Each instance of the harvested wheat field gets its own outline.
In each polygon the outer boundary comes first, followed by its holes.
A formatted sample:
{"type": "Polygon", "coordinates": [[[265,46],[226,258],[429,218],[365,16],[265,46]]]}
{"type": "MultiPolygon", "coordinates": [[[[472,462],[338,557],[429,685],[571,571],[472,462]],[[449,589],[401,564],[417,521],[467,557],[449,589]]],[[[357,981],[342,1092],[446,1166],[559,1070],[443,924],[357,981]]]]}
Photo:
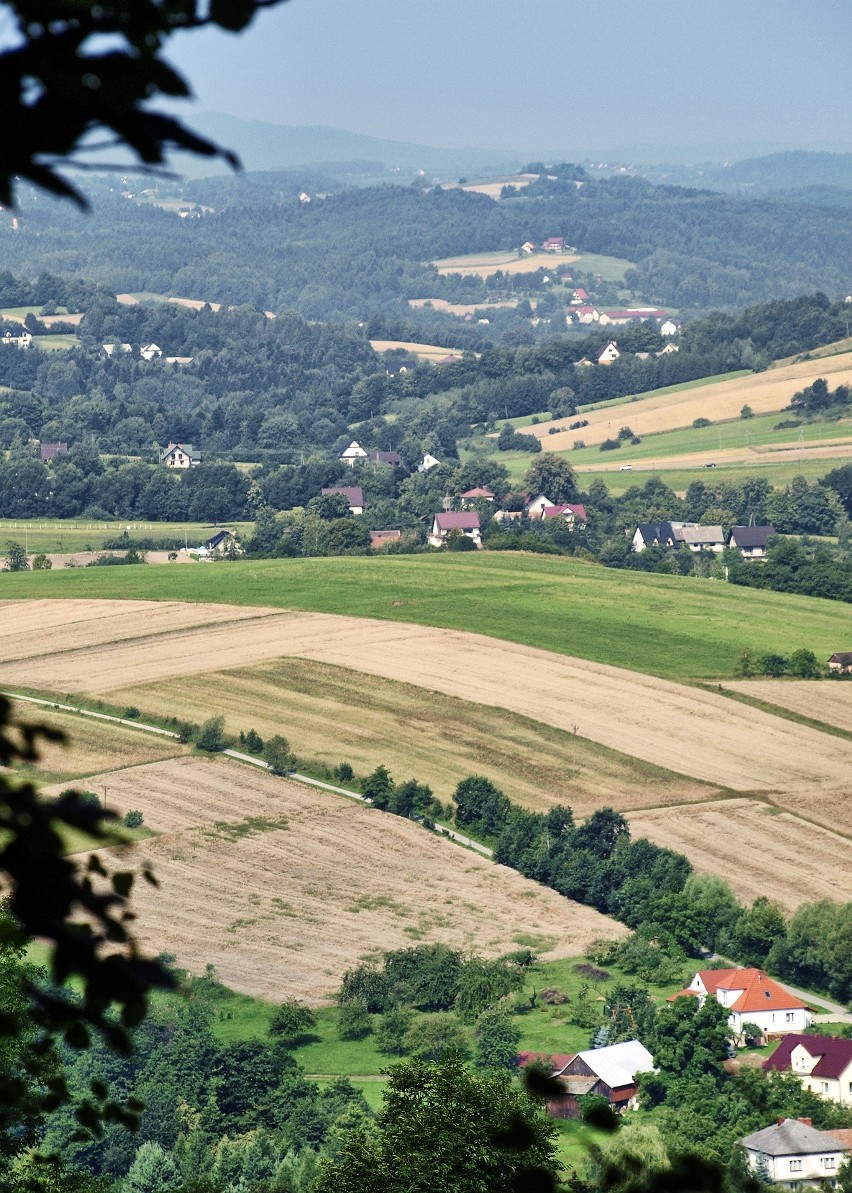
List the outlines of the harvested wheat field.
{"type": "MultiPolygon", "coordinates": [[[[472,303],[468,304],[462,303],[453,303],[448,300],[439,298],[419,298],[408,300],[408,305],[415,309],[430,306],[434,309],[461,316],[481,310],[511,309],[517,307],[520,300],[515,299],[493,302],[472,303]]],[[[530,305],[535,306],[534,302],[530,305]]]]}
{"type": "MultiPolygon", "coordinates": [[[[749,405],[756,414],[782,410],[788,405],[793,395],[819,377],[825,377],[831,388],[852,382],[852,352],[828,358],[772,368],[760,373],[673,393],[663,394],[612,407],[583,411],[583,418],[589,420],[580,433],[587,446],[597,444],[615,435],[621,426],[627,424],[639,436],[691,426],[696,418],[703,417],[715,421],[739,417],[742,405],[749,405]]],[[[567,430],[567,419],[563,422],[525,427],[525,432],[541,438],[543,451],[565,451],[571,449],[579,432],[567,430]],[[564,426],[564,430],[550,435],[553,426],[564,426]]]]}
{"type": "Polygon", "coordinates": [[[494,251],[440,259],[433,262],[439,274],[443,275],[457,273],[485,278],[498,271],[508,274],[520,274],[534,272],[542,268],[551,270],[560,264],[570,264],[580,259],[579,255],[570,255],[545,252],[533,252],[519,257],[515,251],[494,251]]]}
{"type": "Polygon", "coordinates": [[[658,845],[686,854],[697,872],[724,876],[740,899],[749,902],[762,895],[780,904],[790,914],[803,902],[831,899],[842,901],[852,900],[852,850],[848,839],[756,801],[738,799],[679,809],[666,808],[628,816],[633,836],[645,836],[658,845]],[[814,865],[815,856],[832,860],[830,865],[814,865]]]}
{"type": "Polygon", "coordinates": [[[852,683],[847,681],[787,680],[760,679],[729,682],[727,687],[820,722],[852,732],[852,683]]]}
{"type": "Polygon", "coordinates": [[[140,807],[150,827],[165,829],[164,835],[106,854],[119,855],[122,863],[149,859],[160,881],[159,891],[140,883],[133,893],[139,934],[146,949],[173,952],[181,965],[199,973],[211,962],[229,988],[278,1001],[291,996],[315,1003],[329,999],[346,969],[381,950],[437,940],[494,956],[517,946],[517,938],[535,937],[545,958],[581,955],[593,939],[626,936],[625,927],[401,819],[330,794],[323,794],[222,759],[209,761],[192,758],[101,775],[116,805],[140,807]]]}
{"type": "Polygon", "coordinates": [[[533,718],[446,695],[438,700],[424,688],[318,662],[289,658],[249,668],[189,675],[110,692],[112,703],[138,706],[153,716],[164,711],[191,722],[203,722],[213,707],[226,716],[226,730],[233,734],[253,728],[265,738],[283,731],[297,748],[300,756],[334,766],[345,759],[362,775],[383,764],[399,779],[413,774],[428,783],[439,798],[446,801],[461,779],[475,773],[488,777],[515,802],[536,811],[567,802],[580,817],[609,802],[622,809],[709,799],[716,789],[614,751],[533,718]]]}
{"type": "Polygon", "coordinates": [[[77,714],[63,712],[13,700],[14,714],[27,724],[47,726],[66,735],[67,743],[39,742],[39,760],[35,767],[25,769],[47,782],[66,782],[82,778],[116,767],[130,767],[186,754],[188,749],[175,740],[77,714]]]}
{"type": "MultiPolygon", "coordinates": [[[[706,691],[622,669],[466,632],[326,614],[245,610],[222,606],[220,621],[213,620],[214,606],[190,606],[186,612],[209,610],[211,625],[159,633],[161,609],[167,622],[175,620],[175,605],[140,602],[140,612],[131,612],[132,602],[79,602],[84,610],[83,632],[91,639],[91,621],[99,605],[115,637],[96,646],[73,650],[74,630],[67,620],[77,602],[40,602],[44,625],[49,626],[54,607],[64,622],[65,652],[48,654],[39,635],[22,647],[30,655],[0,665],[0,684],[10,687],[19,684],[51,691],[101,693],[126,689],[130,676],[136,684],[148,684],[287,657],[302,658],[420,686],[430,691],[517,713],[683,775],[743,792],[829,793],[849,797],[849,743],[706,691]],[[122,640],[122,619],[112,606],[119,606],[128,626],[122,640]],[[146,626],[147,637],[135,636],[146,626]]],[[[18,641],[17,618],[33,618],[34,602],[4,602],[0,658],[6,637],[18,641]]]]}
{"type": "Polygon", "coordinates": [[[463,354],[460,350],[421,343],[403,341],[381,340],[371,340],[370,344],[377,353],[382,353],[393,350],[402,350],[410,353],[420,359],[434,364],[451,357],[455,360],[460,360],[463,354]]]}

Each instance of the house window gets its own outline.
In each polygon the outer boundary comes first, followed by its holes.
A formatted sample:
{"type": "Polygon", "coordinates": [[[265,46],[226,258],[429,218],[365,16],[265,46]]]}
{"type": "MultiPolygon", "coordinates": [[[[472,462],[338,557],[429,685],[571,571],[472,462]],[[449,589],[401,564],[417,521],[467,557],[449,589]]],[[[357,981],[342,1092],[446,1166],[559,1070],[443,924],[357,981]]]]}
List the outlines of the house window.
{"type": "Polygon", "coordinates": [[[829,1083],[824,1081],[820,1084],[822,1085],[822,1092],[826,1094],[829,1092],[829,1083]]]}
{"type": "Polygon", "coordinates": [[[802,1170],[802,1159],[791,1159],[789,1163],[790,1171],[793,1172],[797,1172],[802,1170]]]}
{"type": "Polygon", "coordinates": [[[786,1012],[786,1023],[790,1023],[794,1022],[795,1017],[793,1012],[786,1012]]]}
{"type": "Polygon", "coordinates": [[[823,1168],[827,1169],[831,1169],[835,1168],[836,1164],[836,1158],[833,1156],[826,1156],[821,1158],[821,1163],[823,1168]]]}

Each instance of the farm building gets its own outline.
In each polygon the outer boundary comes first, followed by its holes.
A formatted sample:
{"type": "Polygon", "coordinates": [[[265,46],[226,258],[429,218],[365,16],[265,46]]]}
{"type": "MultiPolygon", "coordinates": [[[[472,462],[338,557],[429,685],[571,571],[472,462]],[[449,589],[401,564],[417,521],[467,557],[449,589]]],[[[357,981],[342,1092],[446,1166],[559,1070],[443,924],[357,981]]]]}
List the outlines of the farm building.
{"type": "Polygon", "coordinates": [[[101,355],[105,358],[110,358],[122,354],[132,354],[132,344],[123,342],[102,343],[101,350],[101,355]]]}
{"type": "Polygon", "coordinates": [[[461,493],[461,501],[467,501],[480,499],[493,502],[495,498],[494,492],[489,488],[485,486],[478,486],[461,493]]]}
{"type": "Polygon", "coordinates": [[[739,550],[744,559],[763,558],[766,553],[766,546],[769,539],[777,533],[771,524],[760,526],[736,526],[732,528],[728,542],[728,546],[739,550]]]}
{"type": "Polygon", "coordinates": [[[852,1039],[814,1035],[788,1034],[781,1042],[773,1053],[763,1064],[764,1071],[790,1072],[798,1077],[804,1089],[845,1106],[852,1106],[852,1039]]]}
{"type": "Polygon", "coordinates": [[[696,553],[703,551],[721,552],[725,546],[725,535],[721,525],[701,526],[684,525],[680,532],[681,541],[688,549],[696,553]]]}
{"type": "Polygon", "coordinates": [[[544,240],[541,247],[545,252],[563,253],[565,246],[564,237],[549,237],[544,240]]]}
{"type": "Polygon", "coordinates": [[[370,531],[370,545],[372,549],[380,549],[385,547],[390,543],[402,540],[402,531],[397,529],[395,530],[382,530],[370,531]]]}
{"type": "Polygon", "coordinates": [[[160,359],[163,355],[163,350],[157,344],[152,342],[141,346],[140,351],[140,357],[144,360],[149,362],[155,359],[160,359]]]}
{"type": "Polygon", "coordinates": [[[619,358],[621,354],[615,341],[611,341],[597,354],[597,363],[600,365],[609,365],[619,358]]]}
{"type": "Polygon", "coordinates": [[[680,525],[669,522],[656,523],[638,524],[632,539],[632,549],[636,552],[640,552],[651,546],[661,546],[674,547],[680,544],[676,531],[680,529],[680,525]]]}
{"type": "Polygon", "coordinates": [[[565,1057],[554,1057],[552,1075],[565,1092],[548,1102],[548,1111],[553,1117],[571,1119],[580,1117],[580,1100],[591,1093],[604,1097],[614,1109],[621,1111],[634,1106],[637,1092],[636,1073],[654,1071],[653,1055],[638,1041],[632,1040],[605,1047],[580,1052],[561,1065],[565,1057]]]}
{"type": "Polygon", "coordinates": [[[27,349],[31,347],[33,343],[33,337],[29,330],[23,329],[17,335],[8,329],[0,339],[0,345],[22,349],[27,349]]]}
{"type": "Polygon", "coordinates": [[[823,1186],[824,1182],[832,1183],[837,1172],[849,1152],[849,1148],[832,1134],[814,1129],[809,1118],[793,1119],[786,1118],[743,1138],[738,1142],[745,1148],[749,1165],[752,1170],[761,1174],[761,1179],[790,1188],[823,1186]]]}
{"type": "Polygon", "coordinates": [[[421,462],[418,466],[418,472],[422,473],[427,472],[441,463],[438,459],[428,452],[426,452],[423,457],[421,462]]]}
{"type": "Polygon", "coordinates": [[[371,462],[378,463],[382,463],[394,467],[399,467],[403,465],[403,461],[401,455],[395,451],[371,451],[368,457],[371,462]]]}
{"type": "Polygon", "coordinates": [[[830,671],[842,674],[852,674],[852,651],[848,652],[836,652],[828,659],[828,666],[830,671]]]}
{"type": "Polygon", "coordinates": [[[233,552],[242,553],[242,549],[235,534],[230,529],[223,529],[212,536],[204,542],[197,552],[200,556],[212,556],[217,555],[221,556],[228,552],[229,554],[233,552]]]}
{"type": "Polygon", "coordinates": [[[480,522],[478,513],[474,511],[468,512],[443,512],[435,515],[431,532],[427,539],[430,546],[439,547],[444,545],[449,534],[454,531],[459,531],[474,542],[477,547],[481,547],[480,522]]]}
{"type": "Polygon", "coordinates": [[[811,1015],[807,1005],[759,969],[747,967],[730,969],[699,971],[687,988],[669,997],[669,1001],[686,996],[697,997],[701,1003],[710,995],[729,1011],[728,1021],[735,1038],[741,1038],[745,1024],[755,1025],[766,1037],[801,1032],[810,1025],[811,1015]]]}
{"type": "Polygon", "coordinates": [[[364,497],[362,488],[359,486],[335,486],[321,489],[322,496],[333,495],[340,495],[345,497],[349,504],[350,513],[357,515],[363,514],[366,508],[366,503],[364,497]]]}
{"type": "Polygon", "coordinates": [[[187,469],[200,465],[201,457],[190,444],[181,444],[171,443],[160,453],[159,462],[161,466],[178,469],[187,469]]]}

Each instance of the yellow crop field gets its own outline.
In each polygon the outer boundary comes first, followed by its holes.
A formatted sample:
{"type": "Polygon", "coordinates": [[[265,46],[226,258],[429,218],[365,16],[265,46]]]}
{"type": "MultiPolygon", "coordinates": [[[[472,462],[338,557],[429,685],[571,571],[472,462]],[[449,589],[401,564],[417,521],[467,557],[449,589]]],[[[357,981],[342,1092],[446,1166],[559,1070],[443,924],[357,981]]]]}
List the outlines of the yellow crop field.
{"type": "Polygon", "coordinates": [[[370,343],[376,352],[381,353],[399,349],[409,352],[421,360],[431,363],[438,363],[449,356],[455,359],[461,359],[463,354],[461,350],[426,344],[403,341],[383,340],[371,340],[370,343]]]}
{"type": "Polygon", "coordinates": [[[539,251],[519,256],[516,250],[503,251],[499,251],[477,253],[435,260],[433,263],[441,275],[456,273],[479,276],[484,278],[498,271],[508,274],[520,274],[534,272],[540,268],[553,269],[560,264],[570,264],[579,260],[579,256],[539,251]]]}
{"type": "MultiPolygon", "coordinates": [[[[708,418],[712,421],[737,418],[743,406],[748,404],[755,414],[778,411],[788,406],[793,395],[820,377],[825,377],[831,388],[852,383],[852,352],[816,360],[803,361],[770,369],[763,372],[716,383],[696,389],[690,388],[582,413],[589,424],[574,432],[567,429],[568,419],[525,428],[526,432],[540,437],[544,451],[565,451],[571,449],[575,440],[581,438],[588,445],[597,444],[616,435],[621,426],[628,425],[637,436],[690,427],[696,418],[708,418]],[[562,427],[556,434],[549,433],[552,427],[562,427]]],[[[816,450],[836,452],[840,449],[835,443],[816,450]]],[[[672,466],[673,457],[665,456],[666,466],[672,466]]],[[[643,466],[650,468],[652,461],[643,461],[643,466]]]]}

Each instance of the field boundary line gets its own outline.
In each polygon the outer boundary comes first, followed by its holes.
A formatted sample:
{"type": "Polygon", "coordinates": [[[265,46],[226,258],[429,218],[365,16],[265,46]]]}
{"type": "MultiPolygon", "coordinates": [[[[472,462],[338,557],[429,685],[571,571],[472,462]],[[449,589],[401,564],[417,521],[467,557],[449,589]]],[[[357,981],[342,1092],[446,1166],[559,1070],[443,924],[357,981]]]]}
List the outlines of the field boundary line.
{"type": "MultiPolygon", "coordinates": [[[[18,700],[126,726],[141,731],[180,740],[180,733],[143,722],[82,708],[46,698],[40,698],[3,690],[0,694],[12,700],[18,700]]],[[[370,801],[364,795],[291,770],[281,777],[352,799],[371,806],[370,801]]],[[[436,823],[434,831],[460,845],[473,850],[488,858],[494,858],[492,849],[440,823],[436,823]]],[[[271,766],[262,759],[230,748],[215,751],[214,756],[224,756],[271,772],[271,766]]],[[[413,818],[408,818],[414,823],[423,823],[413,818]]]]}

